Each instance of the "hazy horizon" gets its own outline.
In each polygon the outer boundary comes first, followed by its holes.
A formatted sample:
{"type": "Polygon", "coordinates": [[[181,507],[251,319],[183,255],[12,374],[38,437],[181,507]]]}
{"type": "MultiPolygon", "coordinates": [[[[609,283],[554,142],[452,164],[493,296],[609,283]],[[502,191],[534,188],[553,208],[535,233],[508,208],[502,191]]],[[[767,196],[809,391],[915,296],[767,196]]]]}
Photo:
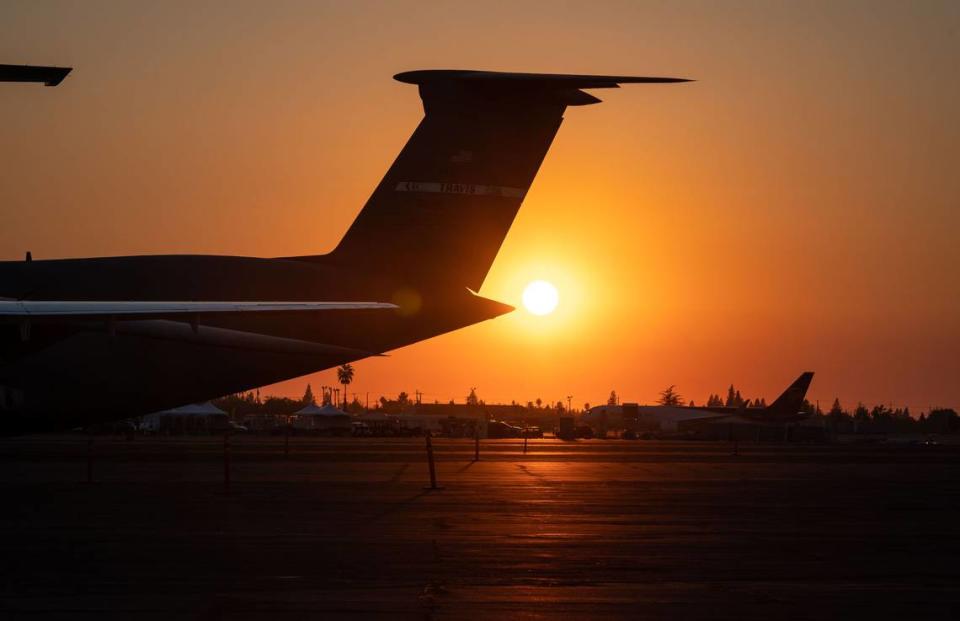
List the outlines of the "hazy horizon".
{"type": "MultiPolygon", "coordinates": [[[[199,253],[276,256],[324,253],[338,241],[423,115],[416,87],[392,81],[392,74],[411,69],[450,68],[689,77],[698,82],[594,91],[603,104],[571,109],[480,293],[517,306],[525,283],[544,278],[559,287],[559,310],[545,317],[516,313],[356,364],[355,392],[390,395],[422,389],[428,401],[462,400],[473,386],[486,401],[534,400],[602,403],[613,388],[626,401],[650,402],[670,383],[699,403],[733,383],[747,396],[776,397],[802,370],[817,372],[808,397],[826,409],[836,396],[849,408],[859,401],[919,409],[960,406],[960,179],[955,170],[960,157],[960,4],[948,2],[732,3],[521,3],[384,3],[252,2],[85,3],[8,1],[0,9],[0,62],[75,66],[60,88],[5,84],[0,91],[0,110],[7,125],[0,164],[4,225],[0,230],[0,260],[20,260],[28,249],[36,259],[137,254],[199,253]]],[[[263,392],[300,397],[306,384],[336,384],[334,370],[268,387],[263,392]]]]}

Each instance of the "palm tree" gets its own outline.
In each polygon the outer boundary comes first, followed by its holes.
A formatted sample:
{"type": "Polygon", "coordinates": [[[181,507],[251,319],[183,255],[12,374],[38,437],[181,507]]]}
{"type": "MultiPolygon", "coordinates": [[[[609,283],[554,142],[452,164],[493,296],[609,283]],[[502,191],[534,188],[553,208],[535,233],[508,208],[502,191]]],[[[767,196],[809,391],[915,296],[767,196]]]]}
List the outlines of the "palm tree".
{"type": "Polygon", "coordinates": [[[343,403],[343,407],[346,408],[347,398],[347,387],[352,381],[356,372],[350,363],[346,363],[337,368],[337,374],[339,383],[343,385],[344,390],[343,403]]]}

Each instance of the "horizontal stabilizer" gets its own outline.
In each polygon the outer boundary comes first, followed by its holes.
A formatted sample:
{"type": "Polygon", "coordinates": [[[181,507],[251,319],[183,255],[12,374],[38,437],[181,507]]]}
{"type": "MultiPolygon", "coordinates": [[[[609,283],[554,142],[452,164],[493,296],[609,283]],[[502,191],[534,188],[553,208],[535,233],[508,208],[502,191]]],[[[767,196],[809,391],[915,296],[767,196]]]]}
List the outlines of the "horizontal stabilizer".
{"type": "Polygon", "coordinates": [[[417,70],[397,74],[393,77],[399,81],[418,85],[428,112],[433,100],[484,100],[521,99],[560,104],[564,106],[574,106],[600,103],[599,99],[578,89],[618,88],[619,84],[638,83],[656,84],[686,82],[691,81],[684,78],[522,73],[464,70],[417,70]]]}
{"type": "Polygon", "coordinates": [[[503,85],[516,84],[527,84],[539,86],[543,88],[557,87],[572,88],[616,88],[619,84],[634,83],[668,83],[687,82],[692,80],[683,78],[665,77],[612,76],[596,75],[550,74],[461,70],[417,70],[397,74],[393,77],[399,81],[412,84],[421,84],[445,81],[461,81],[492,84],[498,82],[503,85]]]}
{"type": "Polygon", "coordinates": [[[17,65],[0,64],[0,82],[25,82],[42,83],[48,86],[56,86],[60,84],[67,75],[71,72],[72,68],[66,67],[17,65]]]}

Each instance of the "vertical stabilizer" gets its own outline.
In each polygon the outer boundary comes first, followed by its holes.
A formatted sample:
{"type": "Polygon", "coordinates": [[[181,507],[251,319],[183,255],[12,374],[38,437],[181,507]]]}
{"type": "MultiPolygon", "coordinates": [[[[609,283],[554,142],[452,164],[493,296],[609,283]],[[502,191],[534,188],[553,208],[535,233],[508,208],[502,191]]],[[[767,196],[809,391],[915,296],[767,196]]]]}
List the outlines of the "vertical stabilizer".
{"type": "Polygon", "coordinates": [[[375,272],[401,285],[423,290],[450,288],[479,290],[560,125],[566,106],[596,103],[600,100],[578,89],[616,87],[618,83],[684,81],[675,79],[523,74],[465,71],[417,71],[395,75],[398,80],[419,85],[425,116],[336,249],[322,260],[357,270],[375,272]]]}
{"type": "Polygon", "coordinates": [[[773,417],[792,417],[797,415],[801,408],[814,374],[813,372],[803,372],[767,409],[767,413],[773,417]]]}

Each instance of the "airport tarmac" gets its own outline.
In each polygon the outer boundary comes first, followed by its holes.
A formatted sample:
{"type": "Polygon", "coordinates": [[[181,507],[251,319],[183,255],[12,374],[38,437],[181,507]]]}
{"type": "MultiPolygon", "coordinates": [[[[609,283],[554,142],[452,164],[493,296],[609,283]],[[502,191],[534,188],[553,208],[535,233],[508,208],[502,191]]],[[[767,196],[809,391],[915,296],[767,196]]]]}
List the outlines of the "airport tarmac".
{"type": "Polygon", "coordinates": [[[87,483],[87,437],[80,435],[0,439],[0,527],[3,533],[0,619],[540,619],[631,619],[958,618],[960,608],[960,449],[940,446],[815,446],[739,444],[701,443],[530,440],[528,454],[522,454],[522,440],[483,440],[479,462],[471,440],[435,439],[439,492],[422,489],[428,480],[423,439],[292,439],[287,457],[282,437],[235,436],[230,440],[230,489],[224,489],[223,438],[95,438],[92,449],[93,483],[87,483]]]}

